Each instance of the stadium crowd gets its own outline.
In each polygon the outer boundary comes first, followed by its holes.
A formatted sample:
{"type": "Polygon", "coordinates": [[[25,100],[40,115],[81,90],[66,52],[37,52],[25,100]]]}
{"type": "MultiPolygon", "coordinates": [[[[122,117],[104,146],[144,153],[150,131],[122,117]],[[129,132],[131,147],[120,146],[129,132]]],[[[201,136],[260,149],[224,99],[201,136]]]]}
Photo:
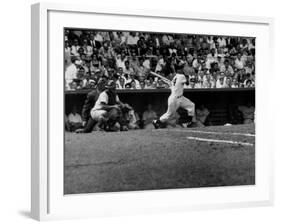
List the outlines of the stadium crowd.
{"type": "Polygon", "coordinates": [[[177,66],[184,66],[183,71],[188,81],[185,88],[241,88],[254,87],[255,83],[255,38],[243,37],[235,37],[179,34],[134,32],[121,32],[65,29],[65,90],[95,89],[100,79],[113,80],[117,89],[145,89],[168,88],[169,86],[162,80],[154,76],[150,75],[150,71],[156,72],[172,80],[175,73],[177,66]]]}

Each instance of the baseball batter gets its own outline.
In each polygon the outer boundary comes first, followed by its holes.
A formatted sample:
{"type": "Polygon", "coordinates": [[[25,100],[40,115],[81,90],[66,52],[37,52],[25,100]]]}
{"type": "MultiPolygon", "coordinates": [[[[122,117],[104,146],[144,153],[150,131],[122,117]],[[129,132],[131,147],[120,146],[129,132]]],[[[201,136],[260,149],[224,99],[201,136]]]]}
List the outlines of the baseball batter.
{"type": "Polygon", "coordinates": [[[188,111],[188,115],[192,117],[192,122],[196,122],[195,111],[195,104],[191,101],[185,97],[183,95],[184,90],[184,86],[187,80],[186,79],[185,75],[181,74],[176,74],[175,76],[169,84],[170,84],[171,94],[168,99],[168,108],[166,113],[161,116],[159,120],[154,120],[153,123],[156,129],[162,126],[169,121],[169,120],[174,118],[179,107],[180,107],[188,111]]]}

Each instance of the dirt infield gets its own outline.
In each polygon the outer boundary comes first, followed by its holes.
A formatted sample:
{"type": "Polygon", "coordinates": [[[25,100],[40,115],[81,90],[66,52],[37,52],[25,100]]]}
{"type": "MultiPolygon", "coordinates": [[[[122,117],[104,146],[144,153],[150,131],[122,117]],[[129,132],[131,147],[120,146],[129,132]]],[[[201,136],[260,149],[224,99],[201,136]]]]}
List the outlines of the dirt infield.
{"type": "Polygon", "coordinates": [[[64,194],[142,190],[222,186],[247,185],[251,185],[255,184],[255,146],[254,125],[237,125],[233,126],[221,126],[201,128],[187,129],[140,130],[125,132],[117,132],[105,133],[95,132],[88,134],[81,134],[65,133],[65,139],[64,187],[64,194]],[[233,141],[233,143],[199,141],[192,139],[188,139],[188,137],[204,139],[216,139],[224,141],[233,141]],[[254,146],[238,144],[241,143],[250,143],[254,146]]]}

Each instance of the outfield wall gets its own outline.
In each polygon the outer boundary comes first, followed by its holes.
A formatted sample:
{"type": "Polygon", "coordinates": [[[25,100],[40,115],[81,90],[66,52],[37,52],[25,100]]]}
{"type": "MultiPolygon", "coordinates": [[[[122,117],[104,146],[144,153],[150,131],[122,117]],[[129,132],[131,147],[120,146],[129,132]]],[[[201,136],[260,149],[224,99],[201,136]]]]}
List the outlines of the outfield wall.
{"type": "MultiPolygon", "coordinates": [[[[212,124],[217,125],[228,123],[241,123],[241,115],[237,111],[237,105],[244,105],[248,102],[255,106],[255,88],[233,88],[231,89],[185,89],[184,95],[197,105],[204,104],[210,111],[210,120],[212,124]]],[[[160,115],[167,109],[167,99],[170,93],[170,89],[148,89],[144,90],[117,90],[120,100],[129,104],[141,115],[144,111],[149,103],[153,105],[153,109],[160,115]]],[[[80,112],[81,110],[87,94],[90,90],[82,90],[78,91],[69,91],[65,92],[65,110],[67,115],[75,104],[78,108],[80,112]]]]}

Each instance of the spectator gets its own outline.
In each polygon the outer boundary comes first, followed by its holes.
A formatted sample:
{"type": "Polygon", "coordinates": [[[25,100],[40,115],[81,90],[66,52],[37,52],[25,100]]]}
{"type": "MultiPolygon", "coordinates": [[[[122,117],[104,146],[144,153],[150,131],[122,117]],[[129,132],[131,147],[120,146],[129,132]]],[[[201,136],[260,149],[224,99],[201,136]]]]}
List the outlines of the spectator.
{"type": "Polygon", "coordinates": [[[169,88],[169,85],[162,80],[163,79],[158,79],[156,83],[157,83],[157,88],[169,88]]]}
{"type": "Polygon", "coordinates": [[[94,38],[95,43],[95,47],[98,49],[100,49],[101,45],[102,47],[103,38],[101,34],[99,33],[101,32],[96,32],[94,38]]]}
{"type": "Polygon", "coordinates": [[[246,77],[243,84],[245,88],[246,87],[252,87],[254,83],[250,73],[248,73],[247,72],[246,77]]]}
{"type": "Polygon", "coordinates": [[[118,67],[121,67],[124,71],[125,69],[125,61],[127,60],[126,56],[124,52],[120,53],[122,54],[117,55],[116,62],[116,67],[120,68],[118,67]]]}
{"type": "Polygon", "coordinates": [[[132,87],[131,83],[126,83],[125,85],[125,89],[131,89],[132,87]]]}
{"type": "Polygon", "coordinates": [[[74,56],[79,56],[78,50],[80,49],[79,43],[78,39],[74,39],[73,44],[71,47],[71,55],[74,56]]]}
{"type": "Polygon", "coordinates": [[[130,76],[132,76],[134,74],[134,70],[133,69],[130,65],[129,61],[127,59],[125,62],[125,67],[123,72],[125,73],[123,74],[126,74],[130,76]]]}
{"type": "Polygon", "coordinates": [[[245,80],[244,85],[245,88],[250,87],[254,86],[253,85],[253,84],[252,80],[248,79],[249,80],[245,80]]]}
{"type": "Polygon", "coordinates": [[[199,80],[198,78],[194,85],[194,88],[198,89],[203,88],[203,79],[201,79],[199,80]]]}
{"type": "Polygon", "coordinates": [[[150,70],[146,68],[143,64],[144,61],[142,57],[140,58],[139,59],[139,67],[137,69],[137,74],[140,80],[141,79],[142,79],[146,77],[149,71],[150,70]]]}
{"type": "Polygon", "coordinates": [[[65,124],[65,130],[69,132],[70,132],[70,126],[68,118],[69,117],[65,114],[64,120],[65,124]]]}
{"type": "Polygon", "coordinates": [[[252,74],[253,73],[255,68],[253,62],[251,60],[247,60],[245,64],[245,65],[244,69],[245,67],[245,72],[248,73],[252,74]]]}
{"type": "Polygon", "coordinates": [[[164,66],[165,66],[165,62],[163,57],[161,56],[160,55],[158,62],[157,60],[157,64],[156,67],[155,72],[161,72],[162,71],[164,66]]]}
{"type": "Polygon", "coordinates": [[[215,45],[215,43],[212,36],[207,36],[206,39],[206,43],[208,44],[208,48],[210,49],[214,47],[215,45]]]}
{"type": "Polygon", "coordinates": [[[201,59],[202,61],[201,56],[201,55],[196,56],[198,57],[194,57],[194,59],[192,63],[192,65],[196,72],[197,71],[198,71],[202,69],[201,59]]]}
{"type": "Polygon", "coordinates": [[[212,75],[208,72],[205,76],[204,74],[203,81],[203,88],[216,88],[216,81],[212,75]]]}
{"type": "Polygon", "coordinates": [[[118,78],[116,82],[116,88],[119,89],[125,89],[125,78],[121,77],[123,76],[118,76],[118,78]]]}
{"type": "Polygon", "coordinates": [[[249,102],[244,106],[238,106],[238,110],[242,113],[243,119],[243,124],[249,124],[254,122],[255,107],[252,106],[250,102],[249,102]]]}
{"type": "Polygon", "coordinates": [[[145,82],[146,81],[142,80],[141,79],[140,84],[141,89],[144,89],[145,87],[145,82]]]}
{"type": "Polygon", "coordinates": [[[241,57],[241,53],[239,53],[238,52],[237,57],[235,61],[235,67],[238,69],[243,69],[244,67],[244,62],[241,57]]]}
{"type": "Polygon", "coordinates": [[[91,44],[89,44],[87,39],[84,39],[83,41],[83,45],[81,47],[83,48],[84,52],[87,56],[91,56],[93,54],[93,50],[92,46],[89,45],[91,44]]]}
{"type": "Polygon", "coordinates": [[[229,60],[225,60],[224,67],[225,68],[221,69],[221,72],[223,72],[228,75],[231,76],[234,74],[234,71],[231,65],[230,64],[229,60]]]}
{"type": "Polygon", "coordinates": [[[133,69],[136,74],[138,71],[138,69],[140,65],[139,61],[136,55],[136,52],[134,51],[132,51],[131,57],[129,63],[133,69]]]}
{"type": "Polygon", "coordinates": [[[225,88],[225,79],[224,75],[220,75],[219,77],[218,75],[218,78],[216,82],[216,88],[225,88]]]}
{"type": "Polygon", "coordinates": [[[211,66],[210,70],[209,70],[211,74],[215,74],[219,72],[220,70],[218,66],[218,63],[217,62],[213,62],[211,65],[211,66]]]}
{"type": "Polygon", "coordinates": [[[240,86],[239,87],[239,83],[237,79],[238,78],[234,78],[232,81],[231,88],[239,88],[240,86]]]}
{"type": "Polygon", "coordinates": [[[255,38],[251,39],[253,40],[248,40],[248,50],[256,49],[255,48],[255,38]]]}
{"type": "Polygon", "coordinates": [[[92,50],[95,46],[95,39],[94,41],[95,37],[95,36],[93,32],[90,33],[90,38],[89,43],[90,41],[90,45],[92,48],[92,50]]]}
{"type": "Polygon", "coordinates": [[[127,114],[128,118],[127,117],[128,121],[128,128],[132,130],[133,129],[137,129],[141,128],[139,126],[140,120],[138,115],[134,110],[130,110],[127,114]]]}
{"type": "Polygon", "coordinates": [[[130,79],[131,79],[131,84],[133,89],[141,89],[140,82],[136,79],[134,75],[132,75],[130,79]]]}
{"type": "Polygon", "coordinates": [[[85,60],[84,67],[83,65],[86,74],[89,74],[89,77],[94,70],[95,72],[95,69],[93,65],[92,64],[92,57],[88,56],[85,58],[85,60]]]}
{"type": "Polygon", "coordinates": [[[139,38],[136,34],[136,32],[130,32],[130,34],[128,36],[127,41],[127,45],[128,45],[130,49],[136,49],[137,47],[137,43],[139,40],[139,38]]]}
{"type": "Polygon", "coordinates": [[[94,68],[95,66],[95,69],[99,69],[101,66],[101,58],[99,58],[97,54],[93,54],[92,57],[92,64],[94,68]]]}
{"type": "Polygon", "coordinates": [[[149,57],[146,57],[142,64],[146,69],[150,69],[150,61],[149,57]]]}
{"type": "Polygon", "coordinates": [[[85,89],[89,89],[91,87],[91,83],[94,82],[95,84],[95,81],[90,79],[90,77],[89,73],[86,73],[83,78],[82,81],[82,88],[85,89]]]}
{"type": "MultiPolygon", "coordinates": [[[[197,76],[197,81],[199,82],[203,82],[204,80],[204,71],[200,71],[202,70],[198,71],[197,76]]],[[[202,88],[203,88],[203,87],[202,86],[202,88]]]]}
{"type": "Polygon", "coordinates": [[[248,50],[249,44],[247,40],[248,39],[242,39],[242,43],[239,45],[241,46],[239,46],[242,51],[244,50],[248,50]]]}
{"type": "Polygon", "coordinates": [[[226,41],[225,37],[218,37],[217,41],[219,45],[219,47],[223,48],[226,47],[227,44],[226,41]]]}
{"type": "MultiPolygon", "coordinates": [[[[77,71],[77,73],[76,78],[80,80],[82,80],[84,78],[85,74],[85,70],[83,66],[80,66],[77,71]]],[[[78,81],[77,79],[76,81],[78,81]]]]}
{"type": "Polygon", "coordinates": [[[211,48],[210,53],[207,55],[206,66],[209,70],[211,68],[211,64],[217,62],[217,56],[215,48],[211,48]]]}
{"type": "Polygon", "coordinates": [[[121,46],[124,45],[125,45],[127,37],[126,38],[125,32],[117,32],[117,36],[118,36],[117,40],[119,41],[121,46]]]}
{"type": "Polygon", "coordinates": [[[190,53],[189,56],[188,54],[186,58],[187,62],[188,63],[185,63],[183,70],[185,76],[193,76],[195,75],[195,71],[192,65],[193,59],[192,55],[190,53]]]}
{"type": "Polygon", "coordinates": [[[72,108],[72,112],[68,115],[68,121],[69,127],[71,132],[75,131],[80,128],[82,127],[82,120],[81,115],[77,113],[77,108],[75,106],[72,108]]]}
{"type": "Polygon", "coordinates": [[[113,49],[111,48],[109,42],[107,41],[108,42],[104,42],[102,47],[99,49],[99,53],[103,58],[110,59],[114,58],[115,56],[113,49]]]}
{"type": "Polygon", "coordinates": [[[153,89],[155,85],[156,88],[156,82],[155,82],[153,77],[151,76],[149,76],[148,79],[145,80],[145,87],[143,88],[148,89],[153,89]]]}
{"type": "Polygon", "coordinates": [[[73,80],[77,78],[78,69],[81,67],[82,61],[76,59],[72,59],[75,61],[70,65],[68,66],[65,72],[65,80],[66,88],[67,90],[71,90],[72,89],[71,86],[72,82],[73,84],[73,80]]]}
{"type": "Polygon", "coordinates": [[[144,128],[147,129],[153,129],[154,127],[152,123],[153,120],[156,119],[157,119],[157,115],[155,111],[153,111],[152,106],[151,104],[148,104],[147,109],[143,114],[142,119],[144,123],[144,128]]]}
{"type": "Polygon", "coordinates": [[[107,78],[107,76],[103,75],[101,70],[99,69],[95,70],[92,74],[91,72],[91,79],[95,81],[97,83],[102,77],[107,78]]]}
{"type": "Polygon", "coordinates": [[[207,73],[203,76],[203,80],[202,87],[205,88],[212,88],[211,77],[210,73],[209,72],[207,73]]]}
{"type": "Polygon", "coordinates": [[[210,113],[208,109],[202,104],[199,106],[200,107],[196,109],[196,115],[197,123],[198,127],[204,127],[206,124],[207,119],[210,113]]]}
{"type": "Polygon", "coordinates": [[[65,66],[68,67],[71,63],[71,49],[69,45],[69,42],[67,41],[65,41],[65,66]]]}
{"type": "Polygon", "coordinates": [[[243,50],[242,53],[241,60],[243,61],[244,67],[246,63],[247,63],[248,59],[248,51],[247,50],[243,50]]]}
{"type": "Polygon", "coordinates": [[[190,89],[196,88],[195,87],[196,80],[194,76],[192,77],[190,77],[189,81],[189,85],[185,87],[187,88],[191,88],[190,89]]]}

